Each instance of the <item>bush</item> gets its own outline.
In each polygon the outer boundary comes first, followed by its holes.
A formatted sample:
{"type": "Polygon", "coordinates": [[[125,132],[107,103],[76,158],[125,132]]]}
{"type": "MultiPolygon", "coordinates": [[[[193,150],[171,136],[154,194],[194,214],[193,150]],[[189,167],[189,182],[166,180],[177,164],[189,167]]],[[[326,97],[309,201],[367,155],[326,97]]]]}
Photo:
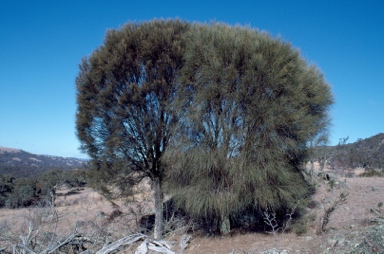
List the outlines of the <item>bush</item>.
{"type": "Polygon", "coordinates": [[[365,172],[359,175],[361,177],[384,177],[384,175],[382,171],[371,170],[366,172],[365,172]]]}
{"type": "Polygon", "coordinates": [[[13,181],[13,187],[12,192],[8,193],[8,197],[5,201],[5,206],[9,208],[11,208],[26,207],[31,205],[34,204],[37,199],[36,185],[37,181],[33,179],[29,178],[18,178],[13,181]]]}

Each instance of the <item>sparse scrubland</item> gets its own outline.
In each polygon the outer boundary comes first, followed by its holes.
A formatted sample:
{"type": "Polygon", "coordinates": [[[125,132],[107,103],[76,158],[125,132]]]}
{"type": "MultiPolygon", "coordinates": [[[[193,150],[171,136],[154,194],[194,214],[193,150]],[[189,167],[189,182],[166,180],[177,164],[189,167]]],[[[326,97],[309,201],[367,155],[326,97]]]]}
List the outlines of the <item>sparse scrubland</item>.
{"type": "MultiPolygon", "coordinates": [[[[288,253],[381,253],[384,248],[381,236],[384,231],[384,213],[383,200],[384,182],[382,177],[360,177],[365,171],[356,169],[356,175],[346,178],[329,171],[334,177],[334,185],[322,177],[315,177],[316,192],[309,201],[301,204],[293,211],[287,211],[285,215],[286,221],[274,220],[274,214],[268,211],[260,217],[258,227],[246,227],[236,228],[227,236],[212,235],[201,229],[197,223],[176,216],[165,223],[165,241],[171,244],[172,251],[185,254],[200,253],[277,253],[288,253]],[[295,216],[296,212],[302,213],[300,217],[295,216]]],[[[53,243],[66,240],[76,233],[74,238],[58,250],[62,253],[79,253],[86,250],[96,253],[108,242],[110,243],[139,232],[151,237],[153,226],[153,220],[146,224],[142,220],[155,213],[150,185],[143,184],[139,195],[133,200],[109,200],[90,188],[70,189],[64,186],[58,190],[54,207],[48,201],[44,206],[14,209],[0,209],[0,248],[8,247],[2,253],[11,253],[14,245],[23,243],[21,238],[29,235],[29,246],[35,253],[39,253],[53,243]]],[[[144,238],[130,245],[122,246],[117,253],[134,253],[144,238]]],[[[23,253],[19,249],[17,253],[23,253]]]]}
{"type": "Polygon", "coordinates": [[[7,208],[16,208],[36,206],[40,205],[55,195],[55,192],[58,186],[67,186],[68,188],[81,187],[86,185],[87,183],[86,171],[78,169],[76,170],[63,171],[61,170],[49,170],[39,174],[35,174],[33,178],[24,176],[16,178],[12,175],[6,174],[0,174],[0,208],[6,207],[7,208]]]}
{"type": "MultiPolygon", "coordinates": [[[[334,149],[326,147],[330,120],[328,112],[333,102],[331,91],[322,74],[315,66],[309,65],[292,45],[251,28],[214,23],[208,24],[192,24],[178,20],[156,20],[148,22],[127,24],[117,30],[109,30],[102,45],[82,61],[76,81],[78,106],[76,114],[77,134],[81,143],[81,149],[89,155],[88,188],[58,190],[37,207],[3,211],[12,212],[2,224],[1,239],[7,251],[18,253],[176,253],[324,253],[379,253],[384,251],[383,241],[378,236],[383,228],[382,210],[384,185],[379,173],[365,173],[358,177],[349,157],[345,155],[346,138],[334,149]]],[[[384,146],[381,140],[377,145],[379,154],[384,146]]]]}

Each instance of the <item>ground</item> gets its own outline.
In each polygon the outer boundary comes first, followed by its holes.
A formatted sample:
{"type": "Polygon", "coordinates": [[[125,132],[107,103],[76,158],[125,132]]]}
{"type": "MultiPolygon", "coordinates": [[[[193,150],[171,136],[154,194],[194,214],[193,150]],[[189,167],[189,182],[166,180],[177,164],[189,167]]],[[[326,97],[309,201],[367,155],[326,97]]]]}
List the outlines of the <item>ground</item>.
{"type": "MultiPolygon", "coordinates": [[[[204,253],[224,253],[260,253],[274,248],[284,250],[282,253],[348,253],[358,248],[369,235],[373,227],[377,227],[383,220],[384,214],[384,178],[363,178],[349,175],[348,179],[340,176],[331,184],[323,180],[317,180],[317,190],[313,198],[315,202],[306,212],[306,219],[307,231],[301,235],[291,232],[282,234],[277,233],[276,237],[268,233],[247,233],[236,231],[226,236],[211,236],[199,231],[194,231],[187,247],[181,251],[179,244],[181,238],[185,232],[186,227],[179,230],[168,233],[166,239],[174,244],[173,250],[187,254],[204,253]],[[324,232],[320,230],[326,210],[334,205],[341,193],[349,193],[345,201],[336,206],[334,211],[330,213],[329,221],[324,232]]],[[[18,235],[26,235],[31,227],[33,232],[53,232],[59,236],[69,235],[77,227],[79,232],[83,233],[94,240],[84,245],[89,249],[96,250],[95,241],[105,241],[105,236],[112,240],[116,240],[126,235],[136,232],[142,214],[147,214],[151,212],[151,204],[150,195],[146,197],[138,197],[141,202],[127,203],[117,200],[111,203],[90,188],[86,188],[69,195],[59,195],[55,202],[55,212],[50,208],[6,209],[0,209],[0,249],[20,239],[18,235]]],[[[368,253],[381,253],[381,247],[371,240],[366,240],[366,245],[373,251],[368,253]]],[[[134,253],[134,246],[119,250],[119,253],[134,253]]],[[[68,193],[68,190],[62,189],[61,194],[68,193]]]]}
{"type": "Polygon", "coordinates": [[[332,189],[325,185],[320,186],[314,197],[320,206],[308,210],[308,214],[316,214],[315,220],[311,223],[308,232],[298,237],[295,233],[290,233],[278,236],[278,244],[272,235],[259,233],[212,238],[204,237],[193,238],[187,250],[183,253],[231,253],[234,249],[239,253],[245,253],[243,251],[250,253],[257,253],[274,248],[278,245],[278,248],[286,250],[290,253],[321,253],[322,251],[339,249],[341,252],[328,252],[331,253],[344,253],[341,247],[350,248],[345,242],[338,241],[343,236],[355,233],[364,233],[365,228],[371,225],[374,219],[378,216],[377,212],[384,216],[384,209],[378,208],[378,204],[384,201],[384,178],[364,178],[357,177],[346,179],[346,187],[339,189],[332,189]],[[323,233],[319,234],[319,230],[322,218],[326,209],[331,206],[343,190],[349,193],[345,203],[336,208],[334,212],[330,215],[330,220],[327,226],[327,231],[323,233]]]}

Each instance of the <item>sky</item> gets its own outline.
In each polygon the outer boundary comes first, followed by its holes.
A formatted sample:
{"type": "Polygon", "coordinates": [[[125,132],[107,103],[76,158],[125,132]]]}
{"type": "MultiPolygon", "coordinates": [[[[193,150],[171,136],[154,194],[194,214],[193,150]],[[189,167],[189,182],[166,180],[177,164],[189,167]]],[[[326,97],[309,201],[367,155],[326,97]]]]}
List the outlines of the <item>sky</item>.
{"type": "Polygon", "coordinates": [[[61,0],[5,0],[0,2],[0,146],[21,149],[32,153],[83,158],[88,157],[78,149],[80,145],[75,133],[76,97],[75,79],[78,74],[81,59],[88,56],[102,44],[106,31],[118,28],[128,22],[142,22],[157,19],[179,18],[186,21],[203,23],[213,21],[226,23],[230,25],[241,25],[268,32],[273,36],[290,43],[301,52],[301,56],[310,64],[316,65],[323,73],[332,90],[335,102],[330,111],[332,122],[330,144],[335,146],[340,138],[349,137],[348,142],[354,142],[360,138],[366,138],[384,132],[384,0],[344,1],[325,0],[321,1],[304,0],[236,1],[211,1],[207,0],[179,1],[141,1],[61,0]]]}

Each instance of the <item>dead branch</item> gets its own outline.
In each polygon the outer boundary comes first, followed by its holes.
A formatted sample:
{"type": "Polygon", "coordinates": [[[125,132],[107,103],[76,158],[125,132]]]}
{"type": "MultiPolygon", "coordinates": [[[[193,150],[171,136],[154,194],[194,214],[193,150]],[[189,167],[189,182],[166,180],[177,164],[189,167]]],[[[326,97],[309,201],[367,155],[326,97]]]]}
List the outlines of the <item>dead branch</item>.
{"type": "Polygon", "coordinates": [[[42,254],[47,254],[52,253],[61,247],[67,244],[71,243],[74,238],[79,236],[78,231],[77,233],[77,228],[75,228],[74,232],[62,242],[57,243],[56,245],[49,248],[49,247],[45,250],[39,253],[42,254]]]}
{"type": "Polygon", "coordinates": [[[137,249],[134,253],[135,254],[147,254],[148,252],[148,244],[147,239],[142,242],[142,243],[137,249]]]}
{"type": "Polygon", "coordinates": [[[13,247],[13,254],[17,254],[18,253],[17,251],[18,249],[23,250],[25,250],[21,252],[23,253],[36,254],[36,253],[31,250],[26,246],[21,244],[15,244],[13,247]]]}
{"type": "Polygon", "coordinates": [[[147,237],[146,235],[139,233],[131,235],[130,235],[109,244],[106,244],[102,249],[95,253],[98,254],[106,254],[110,253],[114,251],[121,246],[131,244],[137,241],[147,237]]]}
{"type": "MultiPolygon", "coordinates": [[[[21,250],[22,252],[23,253],[36,254],[36,252],[35,252],[28,247],[29,243],[31,242],[33,238],[35,238],[39,230],[38,230],[33,233],[33,227],[32,222],[29,227],[29,231],[27,235],[25,236],[20,236],[21,240],[22,240],[22,244],[16,243],[13,247],[13,254],[17,254],[18,252],[16,251],[21,250]]],[[[40,254],[48,254],[52,253],[63,246],[70,243],[75,237],[79,236],[77,230],[77,228],[75,228],[74,232],[68,237],[63,241],[56,244],[52,246],[48,246],[47,249],[46,249],[42,251],[38,253],[40,254]]]]}
{"type": "Polygon", "coordinates": [[[100,250],[95,254],[106,254],[111,253],[117,250],[120,246],[125,245],[133,244],[135,242],[144,239],[144,240],[135,251],[135,254],[146,254],[148,253],[148,249],[156,251],[160,253],[167,254],[174,254],[176,253],[170,250],[172,246],[167,242],[165,241],[158,241],[150,239],[149,237],[145,235],[140,233],[135,233],[137,234],[130,235],[128,236],[106,245],[100,250]]]}
{"type": "Polygon", "coordinates": [[[176,253],[163,246],[157,246],[153,243],[151,241],[148,245],[148,248],[152,250],[156,251],[160,253],[167,254],[176,254],[176,253]]]}
{"type": "Polygon", "coordinates": [[[350,194],[346,192],[342,192],[338,198],[330,207],[325,210],[322,220],[321,224],[321,228],[319,230],[318,234],[322,233],[326,231],[326,227],[328,224],[329,223],[331,214],[335,211],[338,206],[345,203],[346,201],[346,197],[350,194]]]}
{"type": "Polygon", "coordinates": [[[274,212],[270,213],[269,214],[268,209],[264,212],[264,223],[269,226],[271,227],[271,231],[268,233],[272,234],[275,240],[275,250],[279,251],[280,254],[281,249],[279,249],[279,242],[278,231],[281,230],[280,238],[281,237],[282,237],[287,229],[288,229],[290,223],[292,219],[292,217],[295,212],[297,205],[298,204],[296,204],[289,213],[286,214],[288,218],[284,224],[280,228],[279,226],[276,217],[276,213],[274,212]]]}
{"type": "Polygon", "coordinates": [[[187,234],[183,234],[180,240],[179,246],[181,250],[183,250],[188,246],[189,242],[192,237],[191,235],[187,234]]]}
{"type": "Polygon", "coordinates": [[[172,247],[169,243],[163,240],[151,240],[151,244],[152,243],[161,247],[164,247],[168,249],[171,249],[172,247]]]}

